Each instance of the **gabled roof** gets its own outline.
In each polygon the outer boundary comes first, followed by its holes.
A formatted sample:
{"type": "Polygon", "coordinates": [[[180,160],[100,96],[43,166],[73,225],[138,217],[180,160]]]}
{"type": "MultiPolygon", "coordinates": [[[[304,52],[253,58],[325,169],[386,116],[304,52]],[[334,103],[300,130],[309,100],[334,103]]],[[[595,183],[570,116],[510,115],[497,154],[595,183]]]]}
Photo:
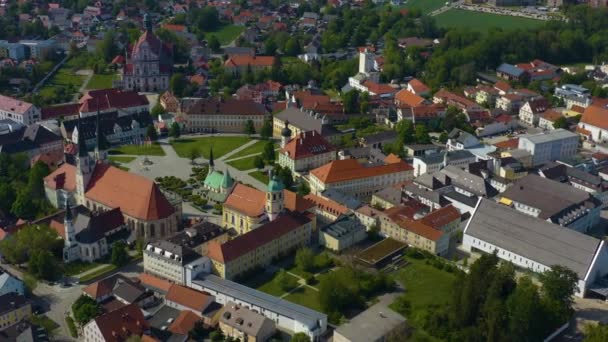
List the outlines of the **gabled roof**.
{"type": "Polygon", "coordinates": [[[99,104],[99,110],[104,111],[106,110],[119,108],[119,109],[132,107],[145,106],[149,105],[149,102],[146,96],[138,94],[136,91],[130,91],[111,88],[110,89],[90,90],[85,93],[79,100],[80,105],[80,112],[86,113],[98,111],[98,102],[99,104]]]}
{"type": "Polygon", "coordinates": [[[251,217],[257,217],[263,215],[265,211],[264,209],[265,203],[265,193],[261,191],[243,184],[239,183],[235,187],[224,203],[224,207],[237,211],[251,217]]]}
{"type": "Polygon", "coordinates": [[[169,202],[156,184],[152,181],[146,178],[117,168],[103,163],[98,163],[89,182],[85,195],[85,197],[99,203],[111,208],[120,208],[125,215],[144,220],[156,220],[166,218],[174,213],[175,209],[169,202]]]}
{"type": "Polygon", "coordinates": [[[426,101],[423,97],[417,95],[411,92],[406,89],[401,90],[395,94],[395,102],[402,105],[404,104],[413,107],[418,106],[422,104],[426,101]]]}
{"type": "Polygon", "coordinates": [[[266,110],[264,106],[251,100],[227,99],[221,99],[215,97],[198,100],[186,109],[188,115],[236,115],[240,116],[247,115],[262,115],[266,114],[266,110]]]}
{"type": "Polygon", "coordinates": [[[580,121],[581,123],[600,128],[608,131],[608,108],[604,107],[594,106],[596,105],[590,105],[585,109],[583,113],[580,121]]]}
{"type": "Polygon", "coordinates": [[[213,301],[213,297],[209,294],[205,292],[198,291],[188,287],[182,286],[177,284],[173,284],[169,289],[165,297],[166,301],[170,301],[176,303],[193,310],[197,312],[201,312],[213,301]]]}
{"type": "Polygon", "coordinates": [[[361,164],[355,159],[347,159],[343,160],[335,160],[309,172],[323,183],[332,183],[364,178],[413,170],[412,166],[403,161],[397,163],[393,163],[385,165],[366,167],[361,164]]]}
{"type": "MultiPolygon", "coordinates": [[[[150,328],[148,322],[145,320],[141,310],[137,304],[131,304],[104,314],[94,319],[94,321],[101,332],[102,338],[106,341],[123,341],[134,335],[140,336],[150,328]]],[[[87,323],[92,325],[92,322],[87,323]]]]}
{"type": "Polygon", "coordinates": [[[330,143],[320,134],[313,130],[309,132],[303,132],[296,136],[287,143],[284,148],[281,149],[281,153],[286,154],[289,158],[294,160],[312,157],[316,155],[335,151],[334,146],[330,143]]]}
{"type": "Polygon", "coordinates": [[[419,80],[414,78],[408,82],[408,85],[413,89],[415,93],[419,94],[422,93],[426,93],[430,91],[430,88],[419,80]]]}
{"type": "Polygon", "coordinates": [[[327,212],[337,216],[347,214],[349,210],[347,207],[335,201],[321,197],[313,194],[309,194],[303,197],[312,202],[319,210],[327,212]]]}
{"type": "Polygon", "coordinates": [[[274,64],[275,60],[275,56],[257,56],[239,55],[235,55],[229,57],[224,64],[225,67],[245,67],[249,65],[253,67],[270,67],[274,64]]]}
{"type": "Polygon", "coordinates": [[[296,193],[286,189],[284,191],[283,189],[284,207],[288,210],[293,211],[301,213],[315,206],[315,203],[306,198],[301,196],[296,193]]]}
{"type": "Polygon", "coordinates": [[[421,222],[436,229],[439,229],[452,222],[461,218],[460,212],[452,205],[447,205],[449,206],[443,207],[433,211],[420,219],[421,222]]]}
{"type": "Polygon", "coordinates": [[[216,261],[223,263],[227,263],[240,257],[248,253],[297,229],[310,222],[309,218],[302,214],[290,212],[290,213],[281,215],[277,218],[257,228],[237,237],[222,244],[215,240],[210,242],[208,252],[208,257],[216,261]]]}
{"type": "Polygon", "coordinates": [[[168,331],[174,334],[184,335],[188,335],[189,332],[194,328],[196,323],[202,319],[197,315],[193,312],[189,310],[185,310],[180,312],[179,316],[175,319],[173,323],[168,327],[168,331]]]}
{"type": "Polygon", "coordinates": [[[30,103],[14,98],[2,95],[0,95],[0,109],[7,112],[11,112],[19,114],[23,114],[34,106],[30,103]]]}
{"type": "Polygon", "coordinates": [[[62,165],[50,174],[44,178],[45,186],[51,189],[56,190],[65,190],[69,192],[72,192],[76,190],[76,166],[66,163],[62,165]]]}

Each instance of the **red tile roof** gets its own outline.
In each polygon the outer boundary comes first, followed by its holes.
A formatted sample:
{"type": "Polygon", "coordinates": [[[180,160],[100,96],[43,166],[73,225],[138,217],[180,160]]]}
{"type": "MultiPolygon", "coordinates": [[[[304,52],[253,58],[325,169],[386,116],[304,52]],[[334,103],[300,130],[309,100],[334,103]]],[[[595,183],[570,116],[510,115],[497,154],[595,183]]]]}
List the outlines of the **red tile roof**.
{"type": "Polygon", "coordinates": [[[310,131],[308,132],[303,132],[292,139],[281,149],[281,153],[286,154],[291,159],[296,160],[315,156],[316,155],[335,151],[335,147],[330,143],[320,134],[314,131],[310,131]]]}
{"type": "Polygon", "coordinates": [[[174,213],[175,209],[169,202],[154,182],[146,178],[117,168],[106,164],[99,163],[96,166],[87,188],[85,195],[87,198],[111,208],[120,208],[125,215],[139,219],[146,220],[156,220],[166,218],[174,213]]]}
{"type": "Polygon", "coordinates": [[[504,149],[514,149],[518,148],[519,144],[519,138],[513,138],[508,140],[500,142],[494,144],[497,148],[504,149]]]}
{"type": "Polygon", "coordinates": [[[197,312],[202,312],[213,300],[213,296],[205,292],[198,291],[187,287],[175,284],[172,284],[167,293],[165,297],[165,301],[170,301],[181,305],[194,310],[197,312]]]}
{"type": "Polygon", "coordinates": [[[189,310],[185,310],[180,312],[180,313],[173,323],[168,327],[168,331],[174,334],[184,335],[188,335],[189,332],[193,329],[195,325],[201,318],[193,312],[189,310]]]}
{"type": "Polygon", "coordinates": [[[144,332],[150,329],[149,323],[145,320],[141,310],[137,304],[131,304],[104,314],[94,319],[101,333],[103,339],[108,342],[121,342],[134,335],[139,336],[143,335],[144,332]]]}
{"type": "Polygon", "coordinates": [[[582,115],[580,122],[584,124],[600,128],[605,130],[608,129],[608,108],[592,105],[587,107],[582,115]]]}
{"type": "Polygon", "coordinates": [[[71,104],[66,104],[47,107],[41,109],[41,116],[42,120],[46,120],[63,117],[79,115],[80,104],[76,103],[69,103],[71,104]]]}
{"type": "Polygon", "coordinates": [[[49,187],[51,189],[56,190],[60,190],[60,189],[72,192],[76,190],[76,167],[70,164],[64,163],[64,164],[47,176],[44,179],[45,186],[49,187]]]}
{"type": "Polygon", "coordinates": [[[284,207],[288,210],[302,213],[303,212],[315,206],[315,203],[301,196],[296,193],[289,190],[284,190],[283,193],[284,203],[284,207]]]}
{"type": "Polygon", "coordinates": [[[147,287],[151,287],[165,292],[168,292],[172,284],[171,283],[167,281],[146,273],[142,273],[139,275],[139,279],[141,283],[141,284],[147,287]]]}
{"type": "Polygon", "coordinates": [[[414,92],[418,94],[423,93],[428,93],[430,90],[430,88],[419,80],[417,79],[412,79],[408,84],[414,91],[414,92]]]}
{"type": "Polygon", "coordinates": [[[214,240],[210,242],[207,256],[213,260],[223,263],[226,263],[236,259],[248,253],[297,229],[310,222],[310,219],[304,215],[296,213],[282,214],[277,218],[251,231],[237,237],[222,244],[214,240]]]}
{"type": "Polygon", "coordinates": [[[182,25],[170,24],[163,24],[162,28],[175,32],[186,32],[186,26],[182,25]]]}
{"type": "Polygon", "coordinates": [[[79,101],[80,105],[80,112],[96,112],[98,108],[97,104],[99,101],[99,110],[105,110],[119,108],[128,108],[132,107],[145,106],[149,105],[149,101],[147,100],[146,96],[138,94],[136,91],[124,91],[112,88],[110,89],[90,90],[81,97],[79,101]]]}
{"type": "Polygon", "coordinates": [[[2,95],[0,95],[0,110],[17,113],[18,114],[23,114],[30,109],[33,105],[30,103],[14,98],[2,95]]]}
{"type": "Polygon", "coordinates": [[[382,175],[413,170],[412,166],[403,161],[391,164],[368,167],[364,166],[354,159],[347,159],[343,160],[336,160],[309,172],[323,183],[333,183],[382,175]]]}
{"type": "Polygon", "coordinates": [[[384,84],[378,83],[368,80],[367,80],[362,83],[363,87],[367,87],[368,91],[377,95],[386,94],[393,94],[397,92],[397,90],[389,85],[388,84],[384,84]]]}
{"type": "Polygon", "coordinates": [[[251,217],[257,217],[263,215],[265,211],[264,209],[265,205],[265,193],[261,191],[243,184],[238,183],[235,187],[224,203],[224,207],[237,211],[251,217]]]}
{"type": "Polygon", "coordinates": [[[436,229],[440,229],[456,220],[460,220],[461,216],[460,212],[455,208],[451,205],[437,209],[428,214],[419,220],[421,222],[436,229]]]}
{"type": "Polygon", "coordinates": [[[249,65],[253,67],[270,67],[274,64],[275,60],[275,56],[258,56],[238,55],[229,57],[224,64],[225,67],[244,67],[249,65]]]}
{"type": "Polygon", "coordinates": [[[414,107],[423,104],[426,100],[423,98],[411,92],[406,89],[401,90],[395,94],[395,102],[400,105],[406,105],[414,107]]]}
{"type": "Polygon", "coordinates": [[[208,98],[197,101],[188,108],[186,112],[191,115],[240,115],[238,116],[247,115],[266,115],[266,110],[264,106],[251,100],[243,99],[245,100],[233,99],[220,99],[213,97],[215,98],[208,98]]]}
{"type": "Polygon", "coordinates": [[[348,208],[335,201],[324,198],[313,194],[310,194],[305,196],[306,199],[314,203],[317,207],[319,209],[337,216],[344,215],[348,213],[348,208]]]}

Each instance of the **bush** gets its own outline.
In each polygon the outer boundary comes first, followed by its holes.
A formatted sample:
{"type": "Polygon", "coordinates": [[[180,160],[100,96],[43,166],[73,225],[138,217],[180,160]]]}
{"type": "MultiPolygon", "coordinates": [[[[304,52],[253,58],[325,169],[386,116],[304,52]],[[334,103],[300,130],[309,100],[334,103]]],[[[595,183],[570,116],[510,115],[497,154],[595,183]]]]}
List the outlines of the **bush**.
{"type": "Polygon", "coordinates": [[[425,255],[419,250],[411,247],[406,249],[405,255],[411,258],[421,260],[425,259],[425,255]]]}
{"type": "Polygon", "coordinates": [[[70,335],[74,338],[78,338],[78,332],[74,321],[71,316],[67,316],[65,319],[69,330],[70,335]]]}

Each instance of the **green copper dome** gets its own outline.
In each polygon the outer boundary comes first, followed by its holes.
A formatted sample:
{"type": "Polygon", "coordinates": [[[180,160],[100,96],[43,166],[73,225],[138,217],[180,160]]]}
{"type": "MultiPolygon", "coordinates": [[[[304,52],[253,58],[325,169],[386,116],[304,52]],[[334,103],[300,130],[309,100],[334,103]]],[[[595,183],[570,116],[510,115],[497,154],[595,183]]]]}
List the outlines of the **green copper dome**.
{"type": "Polygon", "coordinates": [[[285,189],[284,185],[279,178],[278,178],[275,174],[271,179],[268,184],[268,191],[271,192],[277,192],[281,191],[285,189]]]}

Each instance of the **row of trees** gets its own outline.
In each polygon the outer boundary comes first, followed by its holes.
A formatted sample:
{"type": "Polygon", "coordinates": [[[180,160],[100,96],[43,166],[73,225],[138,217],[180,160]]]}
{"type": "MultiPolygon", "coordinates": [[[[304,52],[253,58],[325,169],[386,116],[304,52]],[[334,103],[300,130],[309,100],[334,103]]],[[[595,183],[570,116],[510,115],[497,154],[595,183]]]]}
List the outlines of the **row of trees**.
{"type": "Polygon", "coordinates": [[[578,277],[573,271],[561,266],[554,266],[540,277],[541,288],[527,276],[516,279],[514,266],[509,263],[500,263],[496,254],[483,256],[472,265],[468,274],[458,272],[452,299],[448,305],[431,307],[424,319],[424,330],[435,337],[447,340],[480,341],[541,341],[560,326],[569,320],[573,312],[572,305],[578,277]]]}

